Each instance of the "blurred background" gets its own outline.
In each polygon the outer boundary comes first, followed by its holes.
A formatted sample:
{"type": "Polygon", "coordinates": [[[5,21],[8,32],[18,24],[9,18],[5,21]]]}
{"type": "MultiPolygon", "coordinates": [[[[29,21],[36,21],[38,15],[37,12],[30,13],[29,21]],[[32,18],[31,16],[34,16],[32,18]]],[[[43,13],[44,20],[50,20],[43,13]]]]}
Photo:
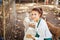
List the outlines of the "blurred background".
{"type": "Polygon", "coordinates": [[[42,15],[43,19],[47,20],[49,28],[53,36],[53,40],[60,40],[60,0],[0,0],[0,40],[23,40],[24,34],[24,28],[25,28],[23,24],[23,21],[26,16],[29,16],[26,14],[30,13],[31,9],[37,7],[41,7],[43,10],[43,17],[42,15]]]}

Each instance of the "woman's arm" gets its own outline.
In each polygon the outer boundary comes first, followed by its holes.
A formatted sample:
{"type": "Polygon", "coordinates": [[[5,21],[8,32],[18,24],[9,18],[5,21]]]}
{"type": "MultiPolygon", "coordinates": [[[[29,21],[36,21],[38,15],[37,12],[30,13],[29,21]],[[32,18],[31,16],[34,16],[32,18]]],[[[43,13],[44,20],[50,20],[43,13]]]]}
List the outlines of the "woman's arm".
{"type": "Polygon", "coordinates": [[[28,29],[29,25],[29,21],[28,17],[26,17],[23,22],[23,23],[25,27],[25,31],[28,29]]]}
{"type": "Polygon", "coordinates": [[[52,35],[48,27],[46,22],[44,22],[46,21],[42,19],[40,25],[40,27],[43,32],[40,32],[40,36],[45,40],[52,40],[52,35]]]}
{"type": "Polygon", "coordinates": [[[46,22],[44,23],[45,29],[45,36],[44,40],[52,40],[52,35],[48,27],[46,22]]]}

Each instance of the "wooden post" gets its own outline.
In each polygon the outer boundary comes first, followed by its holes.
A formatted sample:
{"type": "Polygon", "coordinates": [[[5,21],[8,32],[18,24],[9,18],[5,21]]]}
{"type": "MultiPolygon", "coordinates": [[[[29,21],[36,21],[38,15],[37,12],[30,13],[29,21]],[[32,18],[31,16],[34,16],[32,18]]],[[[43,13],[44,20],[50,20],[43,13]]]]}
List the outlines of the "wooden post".
{"type": "Polygon", "coordinates": [[[19,1],[19,7],[20,5],[20,0],[19,1]]]}
{"type": "MultiPolygon", "coordinates": [[[[5,5],[5,0],[3,0],[3,3],[2,3],[2,16],[3,16],[3,36],[4,36],[4,40],[6,40],[6,37],[5,37],[6,35],[5,34],[6,34],[6,12],[5,11],[6,11],[6,5],[5,5]]],[[[14,18],[13,20],[14,20],[14,23],[16,24],[16,22],[15,21],[16,21],[16,8],[15,8],[16,5],[15,5],[15,0],[13,1],[12,6],[13,9],[12,9],[13,13],[12,14],[14,18]],[[15,19],[15,20],[14,19],[15,19]]],[[[9,5],[8,7],[10,6],[10,3],[7,4],[9,5]]],[[[9,2],[10,0],[7,1],[9,2]]],[[[9,9],[8,9],[9,10],[9,9]]]]}
{"type": "Polygon", "coordinates": [[[38,0],[35,1],[38,3],[38,0]]]}
{"type": "Polygon", "coordinates": [[[47,5],[49,0],[45,0],[45,4],[47,5]]]}
{"type": "Polygon", "coordinates": [[[55,2],[56,6],[58,6],[58,0],[56,0],[56,4],[55,2]]]}
{"type": "MultiPolygon", "coordinates": [[[[16,7],[15,0],[14,0],[12,4],[12,13],[13,19],[12,20],[14,25],[16,25],[17,14],[16,13],[16,7]]],[[[15,28],[16,28],[16,27],[15,26],[15,28]]]]}
{"type": "Polygon", "coordinates": [[[34,3],[34,0],[31,1],[34,3]]]}
{"type": "Polygon", "coordinates": [[[2,5],[2,9],[3,21],[3,27],[4,33],[3,31],[4,40],[5,40],[5,24],[6,24],[5,20],[6,22],[5,17],[5,7],[4,0],[3,1],[2,5]]]}

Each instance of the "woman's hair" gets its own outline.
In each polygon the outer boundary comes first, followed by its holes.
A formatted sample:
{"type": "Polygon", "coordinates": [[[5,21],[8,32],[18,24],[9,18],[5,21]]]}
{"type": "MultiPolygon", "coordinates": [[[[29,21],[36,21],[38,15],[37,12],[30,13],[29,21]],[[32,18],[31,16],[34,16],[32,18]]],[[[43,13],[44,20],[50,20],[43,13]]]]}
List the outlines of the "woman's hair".
{"type": "Polygon", "coordinates": [[[36,11],[40,13],[38,14],[41,14],[40,18],[42,16],[43,12],[42,8],[33,8],[32,11],[36,11]]]}

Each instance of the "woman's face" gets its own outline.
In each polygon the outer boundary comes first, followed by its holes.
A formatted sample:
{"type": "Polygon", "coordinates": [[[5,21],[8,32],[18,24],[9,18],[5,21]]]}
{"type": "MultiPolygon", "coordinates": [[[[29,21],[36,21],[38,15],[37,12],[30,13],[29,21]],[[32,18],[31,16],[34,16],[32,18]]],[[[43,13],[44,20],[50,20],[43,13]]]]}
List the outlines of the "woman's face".
{"type": "Polygon", "coordinates": [[[30,15],[31,19],[35,20],[33,21],[38,21],[38,18],[39,20],[41,13],[40,15],[38,11],[31,11],[30,15]]]}

